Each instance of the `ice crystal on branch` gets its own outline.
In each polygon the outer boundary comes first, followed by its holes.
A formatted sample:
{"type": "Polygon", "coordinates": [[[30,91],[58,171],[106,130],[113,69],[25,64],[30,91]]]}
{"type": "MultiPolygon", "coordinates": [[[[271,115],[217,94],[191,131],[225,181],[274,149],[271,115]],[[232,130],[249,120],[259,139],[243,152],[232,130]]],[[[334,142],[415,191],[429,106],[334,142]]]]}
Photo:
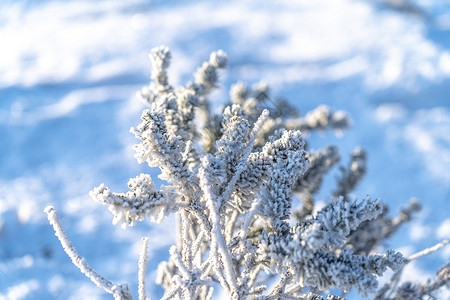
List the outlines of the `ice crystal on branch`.
{"type": "Polygon", "coordinates": [[[138,177],[130,179],[128,186],[132,191],[125,193],[113,193],[106,187],[102,184],[89,193],[93,199],[103,204],[108,205],[108,209],[114,214],[113,224],[121,223],[124,228],[128,225],[131,226],[135,225],[137,221],[143,221],[146,216],[152,216],[154,221],[159,220],[161,213],[163,213],[165,209],[170,209],[170,204],[167,200],[167,195],[161,191],[154,191],[155,184],[152,181],[150,176],[145,174],[140,174],[138,177]]]}
{"type": "MultiPolygon", "coordinates": [[[[167,73],[171,57],[168,47],[160,47],[152,50],[150,57],[152,68],[152,82],[139,93],[147,108],[141,115],[142,122],[130,130],[140,142],[134,146],[137,161],[160,169],[159,178],[168,183],[156,189],[150,175],[142,174],[129,180],[130,192],[114,193],[102,184],[89,193],[93,199],[107,206],[113,215],[113,223],[127,227],[146,220],[159,221],[170,214],[176,214],[178,240],[170,249],[170,258],[159,265],[157,281],[166,290],[163,299],[214,299],[221,287],[230,299],[321,299],[331,289],[340,289],[343,294],[354,288],[363,296],[375,296],[379,299],[388,299],[393,292],[399,300],[430,295],[449,282],[448,264],[439,271],[434,281],[420,285],[407,282],[397,287],[399,274],[406,263],[445,245],[441,244],[407,259],[394,250],[380,251],[383,240],[391,235],[419,209],[417,201],[401,211],[398,217],[390,218],[380,199],[352,197],[352,192],[366,173],[366,152],[358,147],[352,152],[349,165],[341,168],[341,175],[327,205],[315,214],[315,196],[320,189],[324,177],[340,159],[338,149],[331,145],[307,151],[305,135],[330,128],[340,134],[353,123],[345,112],[335,111],[323,105],[303,116],[284,99],[272,98],[267,83],[260,83],[252,87],[240,82],[231,87],[230,98],[219,113],[211,112],[207,97],[211,90],[218,87],[219,71],[227,66],[227,56],[218,50],[195,72],[193,81],[179,87],[171,87],[167,73]],[[396,275],[392,282],[378,289],[378,278],[388,269],[394,270],[396,275]]],[[[94,282],[118,299],[132,299],[127,286],[112,283],[96,273],[75,250],[61,228],[56,212],[51,206],[46,210],[58,237],[74,264],[94,282]]],[[[139,262],[139,300],[146,300],[145,277],[147,265],[148,238],[143,238],[139,262]]],[[[326,299],[344,299],[334,295],[327,295],[326,299]]]]}

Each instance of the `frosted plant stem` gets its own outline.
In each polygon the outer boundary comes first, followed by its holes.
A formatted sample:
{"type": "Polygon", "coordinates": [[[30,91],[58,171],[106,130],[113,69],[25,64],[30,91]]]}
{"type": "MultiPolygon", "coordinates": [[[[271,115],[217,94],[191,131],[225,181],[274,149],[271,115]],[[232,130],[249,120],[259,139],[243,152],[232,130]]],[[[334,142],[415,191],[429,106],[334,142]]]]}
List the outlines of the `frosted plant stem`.
{"type": "Polygon", "coordinates": [[[285,294],[285,290],[287,285],[292,278],[293,277],[290,273],[289,271],[284,270],[279,282],[273,289],[269,296],[276,296],[281,294],[285,294]]]}
{"type": "Polygon", "coordinates": [[[419,252],[408,257],[408,261],[411,261],[434,252],[449,244],[450,240],[448,239],[446,239],[432,247],[425,249],[419,252]]]}
{"type": "Polygon", "coordinates": [[[225,238],[227,243],[230,243],[233,237],[233,234],[236,223],[236,221],[239,216],[239,212],[236,210],[234,210],[231,216],[230,216],[226,222],[225,231],[225,238]]]}
{"type": "Polygon", "coordinates": [[[206,300],[211,300],[213,295],[214,288],[212,287],[210,287],[208,291],[208,293],[206,297],[206,300]]]}
{"type": "MultiPolygon", "coordinates": [[[[211,268],[207,268],[210,269],[214,268],[219,281],[222,286],[223,287],[229,292],[227,293],[231,293],[230,287],[225,277],[221,262],[218,256],[217,244],[214,237],[211,238],[211,242],[210,249],[211,249],[208,260],[206,261],[211,261],[211,265],[210,263],[211,268]]],[[[205,270],[205,274],[207,274],[206,272],[205,270]]]]}
{"type": "Polygon", "coordinates": [[[201,250],[202,242],[204,241],[204,237],[205,237],[204,231],[200,231],[197,237],[192,246],[192,247],[191,251],[194,262],[201,266],[201,250]],[[197,261],[194,260],[199,260],[197,261]]]}
{"type": "Polygon", "coordinates": [[[203,176],[202,180],[204,184],[202,188],[209,208],[212,226],[211,235],[211,244],[212,256],[217,269],[217,274],[221,273],[220,267],[221,261],[223,264],[226,280],[226,286],[228,286],[230,295],[234,298],[238,298],[238,286],[235,272],[234,272],[230,255],[227,248],[225,238],[221,230],[219,210],[214,202],[208,178],[205,174],[205,172],[200,172],[200,176],[203,176]],[[219,259],[219,253],[222,259],[219,259]]]}
{"type": "Polygon", "coordinates": [[[202,269],[202,274],[200,278],[200,279],[204,280],[208,277],[210,276],[211,271],[214,266],[213,263],[209,263],[205,265],[204,265],[202,269]]]}
{"type": "Polygon", "coordinates": [[[177,251],[177,247],[176,246],[172,246],[169,251],[170,254],[176,266],[180,272],[184,279],[189,280],[191,272],[190,274],[190,272],[186,267],[180,255],[177,251]]]}
{"type": "Polygon", "coordinates": [[[183,209],[180,213],[181,231],[181,252],[183,261],[187,268],[192,269],[192,254],[191,256],[192,245],[191,240],[189,236],[189,230],[188,215],[186,211],[183,209]]]}
{"type": "Polygon", "coordinates": [[[138,290],[139,300],[147,300],[146,294],[145,283],[146,271],[148,260],[148,241],[149,239],[150,238],[146,237],[141,239],[141,245],[139,261],[138,266],[139,266],[138,277],[138,283],[139,287],[138,290]]]}
{"type": "Polygon", "coordinates": [[[194,206],[192,205],[189,209],[190,212],[194,215],[201,225],[206,237],[209,239],[210,238],[211,228],[212,228],[210,223],[208,219],[205,214],[201,211],[202,207],[198,206],[194,206]]]}
{"type": "Polygon", "coordinates": [[[255,141],[270,113],[269,110],[265,109],[260,116],[255,124],[253,128],[248,142],[245,148],[244,152],[239,161],[237,165],[236,171],[229,183],[226,189],[221,196],[221,201],[219,202],[221,206],[229,199],[233,192],[236,184],[241,174],[245,169],[245,165],[248,158],[255,143],[255,141]]]}
{"type": "Polygon", "coordinates": [[[181,293],[182,288],[178,286],[178,287],[175,288],[168,293],[162,298],[160,299],[163,300],[168,300],[173,298],[179,293],[181,293]]]}
{"type": "Polygon", "coordinates": [[[262,268],[262,266],[261,265],[257,265],[251,273],[250,275],[250,279],[248,283],[248,286],[254,286],[256,282],[258,276],[262,268]]]}
{"type": "Polygon", "coordinates": [[[245,218],[244,222],[241,227],[241,242],[245,241],[246,237],[247,237],[250,225],[250,223],[254,216],[257,210],[259,204],[260,202],[258,197],[252,204],[252,206],[245,218]]]}
{"type": "Polygon", "coordinates": [[[128,300],[133,299],[127,285],[117,284],[108,280],[96,272],[86,261],[82,256],[80,256],[75,248],[71,243],[61,225],[57,211],[55,210],[53,206],[47,206],[44,210],[47,214],[49,222],[53,226],[55,233],[62,245],[64,250],[71,259],[74,265],[79,268],[81,272],[87,276],[91,281],[99,287],[104,289],[107,293],[113,294],[115,299],[128,300]]]}
{"type": "MultiPolygon", "coordinates": [[[[212,241],[216,243],[217,250],[221,257],[224,268],[226,278],[229,285],[231,294],[234,298],[237,296],[238,287],[235,273],[234,273],[232,265],[232,261],[227,249],[225,239],[221,231],[220,218],[218,214],[218,210],[212,200],[208,199],[211,203],[211,217],[213,225],[213,236],[212,241]]],[[[219,264],[218,258],[216,253],[215,258],[219,264]]]]}
{"type": "MultiPolygon", "coordinates": [[[[255,143],[257,137],[269,115],[269,111],[265,109],[260,116],[254,126],[244,152],[239,161],[237,169],[224,192],[221,196],[219,203],[219,208],[216,207],[208,183],[205,188],[204,192],[210,207],[210,215],[212,223],[212,231],[213,235],[211,242],[216,244],[217,249],[221,256],[224,267],[225,274],[230,290],[231,296],[238,298],[238,286],[236,276],[232,266],[232,261],[227,249],[225,238],[221,231],[220,216],[220,211],[223,204],[228,199],[229,199],[241,174],[245,169],[245,165],[248,158],[255,143]]],[[[218,259],[215,254],[216,265],[218,263],[218,259]]],[[[205,175],[204,181],[209,182],[205,175]]]]}
{"type": "Polygon", "coordinates": [[[394,274],[388,282],[384,285],[382,289],[379,290],[375,298],[375,300],[379,300],[390,299],[391,294],[394,292],[398,284],[401,277],[403,271],[403,267],[395,273],[394,274]]]}
{"type": "Polygon", "coordinates": [[[438,250],[450,243],[450,239],[446,239],[441,242],[429,248],[423,250],[414,254],[407,258],[405,265],[392,276],[388,283],[385,284],[378,292],[375,298],[376,300],[381,299],[389,298],[394,291],[395,291],[398,284],[400,280],[401,275],[406,264],[416,259],[432,253],[438,250]]]}

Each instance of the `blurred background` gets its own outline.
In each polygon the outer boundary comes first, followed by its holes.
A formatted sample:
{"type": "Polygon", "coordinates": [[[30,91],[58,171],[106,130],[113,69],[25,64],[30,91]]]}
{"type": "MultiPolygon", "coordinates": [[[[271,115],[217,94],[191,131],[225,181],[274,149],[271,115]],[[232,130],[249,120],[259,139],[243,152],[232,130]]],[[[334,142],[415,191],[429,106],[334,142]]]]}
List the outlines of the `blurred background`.
{"type": "MultiPolygon", "coordinates": [[[[129,282],[137,298],[137,264],[141,236],[150,236],[150,258],[147,281],[148,294],[155,300],[162,296],[162,289],[154,283],[157,264],[168,257],[168,249],[175,238],[171,218],[158,225],[145,222],[124,230],[111,224],[112,217],[107,208],[91,200],[87,193],[102,182],[114,191],[126,192],[128,179],[142,172],[150,173],[156,178],[157,172],[135,162],[131,146],[137,142],[128,129],[138,124],[143,106],[134,94],[150,81],[150,64],[147,56],[151,48],[161,45],[171,47],[173,59],[169,74],[172,85],[183,84],[190,80],[194,71],[214,50],[223,49],[229,56],[229,68],[221,74],[221,86],[212,96],[215,108],[227,101],[229,85],[239,80],[252,84],[264,80],[269,84],[273,95],[285,98],[304,114],[321,104],[349,112],[355,124],[340,138],[330,132],[309,136],[310,147],[316,149],[327,144],[338,144],[345,165],[353,148],[359,145],[368,151],[368,173],[353,194],[361,198],[368,194],[389,204],[393,215],[413,197],[421,198],[424,208],[409,225],[403,228],[385,244],[408,255],[450,237],[450,4],[447,0],[369,0],[261,1],[243,0],[213,1],[36,1],[5,1],[0,2],[0,299],[113,299],[94,285],[72,265],[49,226],[43,208],[52,203],[60,213],[63,226],[73,243],[94,269],[112,281],[129,282]]],[[[410,264],[404,278],[422,281],[434,277],[434,271],[450,259],[450,247],[410,264]]],[[[334,170],[326,179],[319,198],[327,202],[338,171],[334,170]]],[[[440,299],[450,299],[449,290],[441,292],[440,299]]],[[[350,299],[360,299],[356,293],[350,293],[350,299]]]]}

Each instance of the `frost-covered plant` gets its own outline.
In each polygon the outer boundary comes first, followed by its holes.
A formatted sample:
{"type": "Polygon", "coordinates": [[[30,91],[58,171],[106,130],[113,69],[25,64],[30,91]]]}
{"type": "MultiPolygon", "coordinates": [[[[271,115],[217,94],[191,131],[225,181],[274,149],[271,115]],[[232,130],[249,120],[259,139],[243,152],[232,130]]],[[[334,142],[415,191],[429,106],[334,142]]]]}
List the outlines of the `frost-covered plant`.
{"type": "MultiPolygon", "coordinates": [[[[158,281],[165,289],[164,299],[214,299],[214,288],[221,286],[230,299],[319,299],[331,289],[340,289],[344,295],[354,287],[362,296],[372,296],[378,299],[414,299],[431,295],[436,289],[449,284],[449,266],[444,266],[437,274],[436,280],[422,285],[406,283],[396,287],[403,266],[415,257],[406,258],[394,250],[378,253],[382,241],[388,237],[420,207],[416,200],[397,217],[388,218],[387,209],[380,200],[369,197],[355,199],[350,194],[366,172],[366,152],[358,147],[352,152],[349,167],[343,167],[329,203],[316,213],[314,199],[326,174],[341,158],[335,145],[316,150],[307,150],[304,134],[331,128],[340,133],[352,124],[346,113],[321,106],[302,117],[286,101],[271,99],[267,84],[261,83],[252,88],[240,82],[231,87],[230,100],[218,115],[210,111],[207,96],[218,84],[218,71],[226,66],[228,57],[221,51],[214,52],[195,74],[194,81],[177,88],[170,85],[167,75],[171,52],[163,46],[153,50],[150,56],[152,64],[152,83],[141,91],[140,96],[149,107],[142,114],[142,122],[130,131],[141,141],[134,148],[138,162],[161,168],[160,178],[168,184],[157,189],[149,174],[141,174],[127,183],[131,191],[115,194],[102,184],[90,193],[93,199],[108,206],[113,215],[113,223],[126,228],[148,218],[157,222],[172,214],[177,214],[179,240],[170,250],[170,259],[158,266],[158,281]],[[392,281],[378,290],[378,279],[388,268],[396,271],[392,281]]],[[[118,299],[132,299],[127,284],[112,283],[96,273],[76,251],[64,233],[54,208],[48,207],[46,211],[57,235],[74,264],[94,282],[118,299]]],[[[143,238],[139,266],[139,299],[146,299],[145,284],[148,239],[143,238]]],[[[329,294],[327,299],[342,299],[329,294]]]]}

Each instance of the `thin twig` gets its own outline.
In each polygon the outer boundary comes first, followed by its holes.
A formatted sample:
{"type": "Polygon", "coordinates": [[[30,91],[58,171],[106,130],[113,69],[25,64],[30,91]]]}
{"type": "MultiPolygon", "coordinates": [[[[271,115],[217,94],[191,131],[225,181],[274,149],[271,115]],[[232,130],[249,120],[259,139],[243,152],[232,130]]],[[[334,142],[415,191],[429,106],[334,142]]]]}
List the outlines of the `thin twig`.
{"type": "Polygon", "coordinates": [[[438,250],[447,245],[450,241],[449,239],[446,239],[432,247],[425,249],[408,257],[408,261],[411,261],[421,257],[432,253],[438,250]]]}
{"type": "Polygon", "coordinates": [[[257,198],[252,204],[251,208],[247,214],[245,218],[244,222],[241,227],[240,234],[241,242],[244,242],[247,237],[250,225],[250,223],[252,220],[256,212],[260,202],[259,198],[257,198]]]}
{"type": "Polygon", "coordinates": [[[432,253],[440,249],[448,244],[450,240],[446,239],[441,242],[431,247],[418,252],[408,257],[405,263],[398,271],[394,273],[390,280],[377,292],[375,299],[378,300],[389,298],[396,289],[400,280],[404,267],[411,261],[421,257],[432,253]]]}
{"type": "Polygon", "coordinates": [[[138,264],[139,268],[138,275],[138,290],[139,300],[147,300],[146,294],[145,283],[146,271],[148,260],[148,243],[149,237],[145,237],[141,239],[141,247],[139,260],[138,264]]]}
{"type": "MultiPolygon", "coordinates": [[[[242,172],[246,169],[245,166],[248,158],[253,148],[255,141],[265,122],[269,116],[270,113],[269,110],[265,109],[260,116],[254,126],[250,135],[249,141],[248,141],[243,153],[237,165],[236,171],[229,183],[226,189],[223,193],[220,198],[221,198],[219,202],[221,206],[229,199],[242,172]]],[[[221,207],[219,207],[219,211],[221,211],[221,207]]]]}
{"type": "Polygon", "coordinates": [[[115,299],[133,299],[127,284],[118,284],[108,280],[95,271],[77,251],[68,238],[60,222],[58,214],[53,206],[47,206],[44,210],[47,214],[49,222],[53,226],[55,233],[62,245],[64,250],[71,259],[74,265],[93,282],[93,283],[102,288],[107,292],[114,295],[115,299]]]}
{"type": "Polygon", "coordinates": [[[179,286],[178,286],[172,290],[168,293],[162,298],[160,299],[163,300],[169,300],[173,298],[179,293],[181,292],[182,288],[179,286]]]}
{"type": "Polygon", "coordinates": [[[227,284],[230,290],[229,291],[231,295],[237,295],[238,287],[235,273],[232,266],[232,261],[230,255],[227,250],[225,239],[221,231],[220,217],[217,206],[214,202],[210,188],[209,181],[204,175],[205,185],[203,188],[205,196],[209,207],[212,226],[211,249],[213,254],[213,258],[215,262],[216,268],[219,268],[218,272],[220,275],[220,264],[223,263],[224,270],[227,284]],[[222,258],[220,262],[219,257],[218,258],[219,253],[222,258]],[[217,253],[213,252],[217,251],[217,253]]]}

